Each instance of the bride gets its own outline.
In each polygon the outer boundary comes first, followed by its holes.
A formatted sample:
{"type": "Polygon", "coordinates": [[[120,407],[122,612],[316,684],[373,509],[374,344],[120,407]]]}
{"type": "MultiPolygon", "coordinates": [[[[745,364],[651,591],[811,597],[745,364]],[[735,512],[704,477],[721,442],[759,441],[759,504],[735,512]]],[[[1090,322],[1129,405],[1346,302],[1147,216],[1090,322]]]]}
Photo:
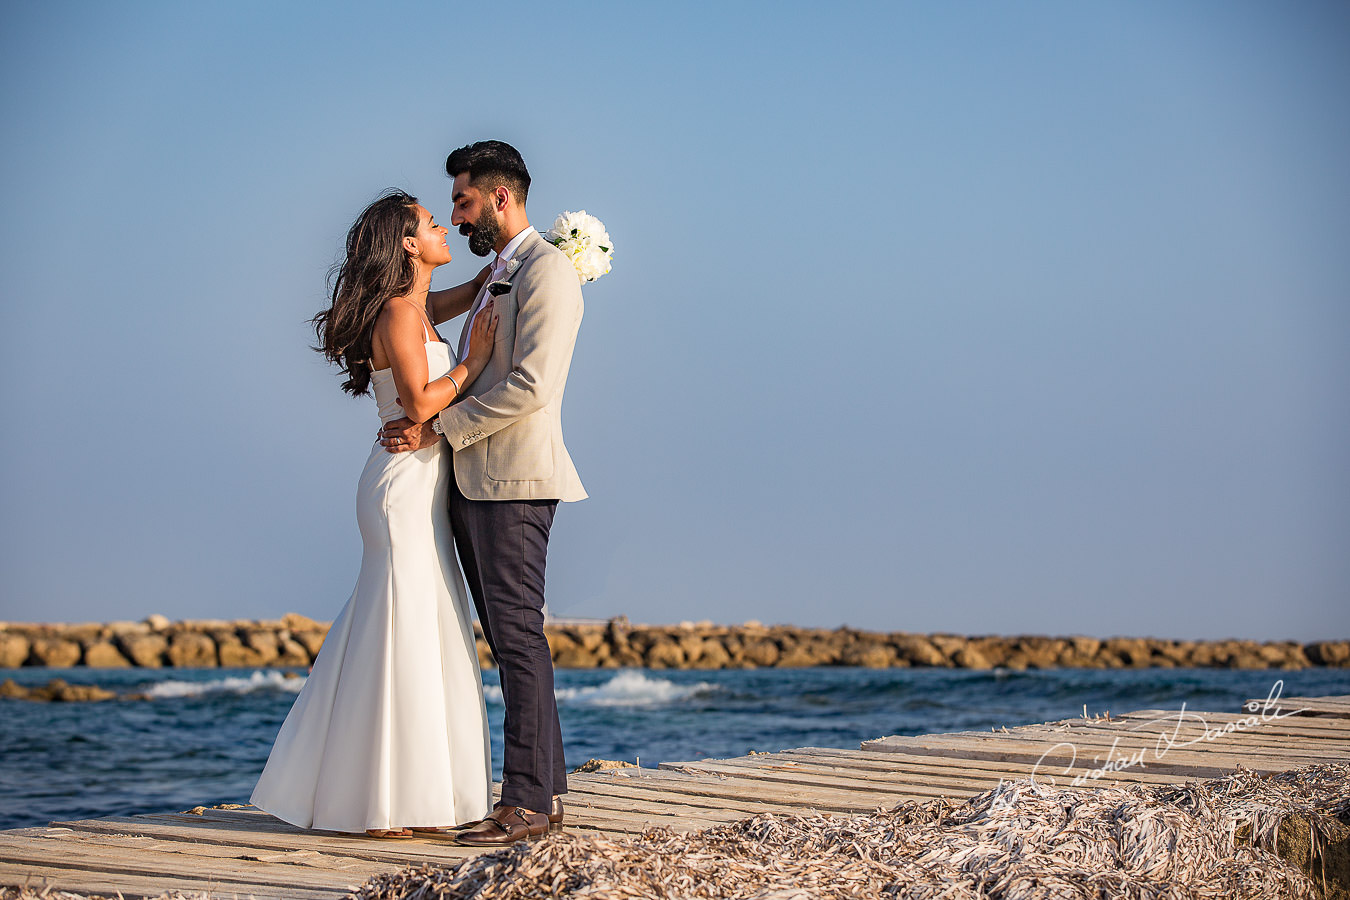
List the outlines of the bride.
{"type": "MultiPolygon", "coordinates": [[[[283,724],[251,799],[256,806],[298,827],[409,838],[413,827],[425,831],[483,818],[491,807],[490,749],[469,601],[455,557],[446,501],[450,465],[444,441],[413,452],[390,454],[376,442],[357,486],[357,517],[363,543],[361,568],[353,594],[333,624],[304,687],[283,724]]],[[[430,324],[467,312],[489,271],[486,267],[474,281],[443,291],[429,292],[433,270],[451,260],[445,229],[409,194],[392,190],[367,207],[348,232],[345,259],[332,282],[332,304],[313,319],[323,353],[347,375],[342,389],[356,396],[373,391],[382,422],[406,416],[420,422],[432,417],[478,376],[490,356],[497,324],[490,305],[475,318],[465,359],[460,363],[430,324]]]]}

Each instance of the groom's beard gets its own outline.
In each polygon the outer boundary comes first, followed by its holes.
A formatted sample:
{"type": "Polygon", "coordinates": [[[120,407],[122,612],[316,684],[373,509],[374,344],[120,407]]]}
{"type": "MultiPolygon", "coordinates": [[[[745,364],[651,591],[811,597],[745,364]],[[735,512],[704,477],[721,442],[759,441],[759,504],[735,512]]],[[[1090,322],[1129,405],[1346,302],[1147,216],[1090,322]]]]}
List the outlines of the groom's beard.
{"type": "Polygon", "coordinates": [[[468,247],[473,254],[482,257],[489,255],[494,249],[501,232],[500,225],[491,209],[484,209],[480,215],[479,219],[471,225],[467,223],[460,227],[460,233],[468,236],[468,247]]]}

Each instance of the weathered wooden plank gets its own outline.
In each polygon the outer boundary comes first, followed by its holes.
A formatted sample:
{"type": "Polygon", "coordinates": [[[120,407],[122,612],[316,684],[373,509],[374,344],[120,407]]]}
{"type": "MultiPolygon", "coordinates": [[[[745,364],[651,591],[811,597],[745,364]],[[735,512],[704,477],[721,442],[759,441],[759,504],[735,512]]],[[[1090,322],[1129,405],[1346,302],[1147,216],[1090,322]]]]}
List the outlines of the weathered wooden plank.
{"type": "MultiPolygon", "coordinates": [[[[955,771],[976,771],[986,776],[1013,780],[1038,774],[1043,778],[1047,774],[1043,768],[1038,772],[1036,764],[1013,761],[1001,762],[981,759],[940,757],[893,752],[880,752],[810,748],[782,752],[785,758],[835,759],[859,772],[894,771],[922,780],[930,774],[955,771]]],[[[1106,786],[1115,783],[1176,784],[1195,779],[1187,777],[1134,768],[1111,774],[1111,778],[1096,780],[1093,786],[1106,786]]],[[[1075,766],[1066,773],[1056,769],[1052,782],[1063,782],[1062,775],[1070,779],[1078,775],[1089,776],[1093,769],[1075,766]]]]}
{"type": "Polygon", "coordinates": [[[1022,726],[990,733],[1003,733],[1051,727],[1058,728],[1129,728],[1154,731],[1170,731],[1178,728],[1217,731],[1229,730],[1233,734],[1257,734],[1275,737],[1288,741],[1314,741],[1341,740],[1350,734],[1350,720],[1330,719],[1319,720],[1296,715],[1262,716],[1259,712],[1244,715],[1234,714],[1218,714],[1186,710],[1182,711],[1160,711],[1154,715],[1131,713],[1106,719],[1089,720],[1069,719],[1022,726]],[[1336,723],[1325,725],[1307,725],[1316,722],[1336,723]]]}
{"type": "MultiPolygon", "coordinates": [[[[1207,726],[1186,726],[1166,725],[1150,721],[1144,724],[1119,723],[1108,726],[1093,726],[1090,733],[1100,735],[1119,735],[1150,739],[1157,743],[1175,742],[1181,744],[1192,742],[1196,745],[1233,742],[1242,746],[1262,746],[1281,753],[1289,752],[1298,754],[1343,753],[1350,745],[1350,731],[1344,736],[1309,737],[1282,734],[1273,729],[1243,729],[1240,723],[1211,723],[1207,726]]],[[[1085,732],[1079,727],[1059,727],[1045,726],[1040,733],[1076,734],[1085,732]]],[[[1018,733],[1033,734],[1034,730],[1018,733]]]]}
{"type": "Polygon", "coordinates": [[[866,794],[879,792],[900,793],[915,792],[934,797],[969,796],[997,786],[1001,778],[993,773],[939,776],[934,774],[921,779],[907,778],[902,774],[850,771],[842,767],[795,761],[773,762],[757,757],[721,760],[701,760],[696,763],[681,763],[681,767],[687,770],[724,774],[742,778],[797,786],[808,793],[819,785],[866,794]]]}
{"type": "MultiPolygon", "coordinates": [[[[880,784],[905,785],[920,783],[933,787],[946,797],[968,797],[997,787],[1004,782],[1034,775],[1045,785],[1072,786],[1075,776],[1081,777],[1083,787],[1105,787],[1120,784],[1174,784],[1186,781],[1183,777],[1154,775],[1130,770],[1120,773],[1104,773],[1094,776],[1092,770],[1079,768],[1065,772],[1059,769],[1037,771],[1035,766],[1002,762],[997,770],[964,771],[955,767],[943,770],[933,766],[905,767],[904,771],[889,772],[846,768],[848,760],[838,759],[844,766],[833,766],[828,756],[798,756],[792,768],[783,767],[785,772],[798,772],[798,777],[813,783],[830,772],[848,771],[855,773],[854,777],[868,779],[880,784]]],[[[757,762],[765,757],[755,757],[757,762]]]]}
{"type": "Polygon", "coordinates": [[[96,869],[29,864],[20,867],[0,862],[0,885],[27,886],[39,892],[43,887],[89,895],[115,896],[119,893],[128,900],[158,896],[170,890],[190,894],[205,894],[215,900],[337,900],[344,895],[345,891],[289,887],[282,889],[261,885],[232,885],[224,891],[218,881],[194,879],[190,874],[182,874],[171,881],[163,878],[111,873],[96,869]]]}
{"type": "MultiPolygon", "coordinates": [[[[624,833],[639,833],[654,824],[653,816],[661,816],[660,824],[684,829],[704,826],[712,823],[708,820],[683,821],[677,816],[665,817],[663,813],[655,813],[648,815],[634,815],[621,810],[614,810],[612,815],[606,810],[596,809],[581,815],[568,814],[568,826],[624,833]]],[[[217,816],[226,821],[245,821],[258,815],[257,811],[245,810],[208,810],[207,814],[217,816]]],[[[286,825],[298,834],[324,834],[336,840],[370,841],[360,836],[345,836],[332,832],[309,832],[286,825]]],[[[444,842],[443,838],[432,838],[439,843],[444,842]]]]}
{"type": "MultiPolygon", "coordinates": [[[[913,754],[926,754],[956,758],[981,758],[989,760],[1040,763],[1050,770],[1083,765],[1079,760],[1080,756],[1067,741],[1026,742],[1009,740],[988,742],[966,739],[941,740],[885,738],[864,743],[864,748],[876,750],[898,749],[913,754]]],[[[1275,772],[1297,767],[1286,760],[1247,755],[1237,758],[1202,752],[1179,751],[1168,754],[1163,760],[1147,760],[1144,766],[1158,772],[1210,778],[1231,774],[1240,765],[1261,772],[1275,772]]],[[[1097,760],[1104,767],[1110,759],[1097,760]]]]}
{"type": "Polygon", "coordinates": [[[34,838],[14,839],[0,834],[0,863],[12,868],[43,867],[57,869],[66,868],[159,879],[168,883],[191,880],[199,884],[206,882],[215,884],[217,890],[228,891],[260,886],[275,889],[327,890],[340,891],[365,880],[347,873],[334,872],[247,860],[213,860],[201,857],[192,858],[190,879],[184,877],[184,854],[138,848],[133,852],[84,845],[70,840],[34,838]]]}
{"type": "MultiPolygon", "coordinates": [[[[820,775],[808,782],[787,772],[718,760],[701,760],[696,763],[679,763],[671,764],[676,770],[691,773],[705,773],[726,778],[722,784],[739,781],[761,791],[777,790],[791,792],[810,800],[827,790],[850,798],[854,809],[869,810],[882,806],[892,806],[901,800],[917,796],[931,797],[954,796],[954,791],[925,784],[887,784],[843,777],[820,775]]],[[[979,792],[977,787],[967,793],[979,792]]]]}
{"type": "MultiPolygon", "coordinates": [[[[1119,784],[1177,784],[1190,780],[1184,777],[1160,775],[1138,770],[1127,770],[1121,773],[1099,773],[1081,767],[1070,769],[1038,767],[1031,764],[999,763],[982,770],[969,770],[964,765],[942,768],[930,766],[905,767],[906,771],[889,771],[849,768],[847,759],[838,759],[839,766],[827,756],[796,755],[795,759],[785,754],[753,757],[753,764],[744,758],[722,761],[716,771],[727,771],[727,767],[743,768],[750,772],[756,767],[761,767],[760,777],[772,780],[786,779],[811,784],[837,784],[834,780],[844,772],[866,784],[906,789],[919,784],[929,797],[968,797],[995,788],[1005,781],[1036,775],[1044,783],[1050,785],[1073,786],[1075,776],[1081,777],[1081,787],[1104,787],[1119,784]],[[766,765],[764,760],[781,757],[787,761],[782,765],[766,765]]],[[[932,761],[936,757],[916,757],[932,761]]]]}
{"type": "MultiPolygon", "coordinates": [[[[1262,728],[1293,737],[1305,737],[1317,739],[1341,739],[1350,734],[1350,720],[1331,718],[1321,718],[1298,715],[1282,716],[1278,718],[1269,715],[1262,724],[1262,728]]],[[[1106,720],[1110,723],[1129,723],[1160,720],[1175,720],[1181,713],[1177,710],[1148,709],[1125,713],[1106,720]]],[[[1216,726],[1261,717],[1260,712],[1232,713],[1200,712],[1199,716],[1216,726]]],[[[1070,719],[1061,721],[1083,721],[1070,719]]]]}
{"type": "Polygon", "coordinates": [[[571,784],[569,793],[564,798],[569,819],[574,811],[593,810],[598,814],[612,811],[646,815],[653,826],[665,825],[661,817],[672,815],[709,824],[718,824],[746,817],[738,812],[721,807],[686,803],[673,795],[668,803],[655,803],[650,799],[639,799],[626,795],[587,786],[583,789],[571,784]]]}
{"type": "Polygon", "coordinates": [[[750,800],[718,795],[705,795],[671,792],[645,785],[634,785],[629,778],[615,778],[610,780],[589,782],[583,788],[588,795],[600,794],[617,799],[626,799],[638,805],[671,804],[723,812],[734,820],[769,813],[800,812],[800,808],[788,807],[780,803],[759,799],[750,800]]]}
{"type": "MultiPolygon", "coordinates": [[[[1114,745],[1123,749],[1152,749],[1158,745],[1157,737],[1099,734],[1086,729],[1071,732],[1056,730],[1041,732],[1025,731],[993,734],[982,732],[966,732],[901,739],[884,739],[893,746],[901,740],[947,746],[954,744],[990,746],[1041,745],[1048,748],[1064,742],[1091,750],[1106,750],[1114,745]]],[[[1340,748],[1331,749],[1324,743],[1311,750],[1292,752],[1271,751],[1259,744],[1221,738],[1201,746],[1164,748],[1166,756],[1183,762],[1263,765],[1276,771],[1314,762],[1342,761],[1350,758],[1350,754],[1340,748]]],[[[1150,761],[1155,754],[1149,753],[1150,761]]]]}
{"type": "Polygon", "coordinates": [[[1350,744],[1335,741],[1305,740],[1289,743],[1277,736],[1254,731],[1238,731],[1208,730],[1200,727],[1168,728],[1154,732],[1148,730],[1090,725],[1075,726],[1029,726],[1009,733],[1016,738],[1034,740],[1049,738],[1073,741],[1081,746],[1089,747],[1156,748],[1167,753],[1183,749],[1220,748],[1220,752],[1239,753],[1254,753],[1291,758],[1295,765],[1302,765],[1301,759],[1313,762],[1350,760],[1350,744]]]}
{"type": "Polygon", "coordinates": [[[395,841],[353,838],[332,838],[322,832],[277,833],[248,822],[202,822],[186,824],[156,816],[85,820],[61,823],[63,828],[73,832],[140,835],[166,841],[197,842],[254,851],[261,854],[312,850],[338,858],[393,864],[399,866],[429,862],[452,865],[482,851],[434,839],[420,839],[413,841],[395,841]]]}
{"type": "MultiPolygon", "coordinates": [[[[1281,698],[1281,704],[1302,709],[1301,715],[1313,717],[1323,717],[1350,718],[1350,698],[1339,695],[1320,697],[1299,697],[1281,698]]],[[[1265,703],[1265,697],[1258,700],[1248,700],[1244,707],[1254,703],[1265,703]]]]}
{"type": "Polygon", "coordinates": [[[629,780],[633,788],[659,791],[665,793],[686,794],[711,798],[726,797],[732,799],[775,803],[783,808],[798,811],[809,810],[835,812],[870,812],[871,806],[860,802],[857,793],[821,789],[807,793],[800,790],[784,789],[740,780],[703,776],[671,770],[662,770],[657,774],[649,774],[629,780]]]}
{"type": "Polygon", "coordinates": [[[240,860],[318,868],[331,872],[356,872],[362,880],[370,873],[392,871],[402,868],[403,863],[389,863],[332,854],[308,847],[284,849],[220,844],[214,842],[169,838],[107,830],[76,831],[72,829],[51,830],[41,837],[65,841],[70,845],[93,850],[101,848],[120,853],[138,853],[146,850],[181,854],[186,857],[219,860],[240,860]]]}

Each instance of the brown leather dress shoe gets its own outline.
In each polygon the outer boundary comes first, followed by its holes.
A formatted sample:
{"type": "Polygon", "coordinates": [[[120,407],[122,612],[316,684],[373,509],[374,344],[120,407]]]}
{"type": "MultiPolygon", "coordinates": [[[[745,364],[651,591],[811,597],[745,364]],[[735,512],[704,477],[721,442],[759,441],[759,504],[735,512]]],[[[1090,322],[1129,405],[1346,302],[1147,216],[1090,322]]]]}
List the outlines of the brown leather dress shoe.
{"type": "Polygon", "coordinates": [[[550,825],[548,814],[529,811],[516,806],[499,806],[485,819],[458,835],[456,843],[467,846],[487,847],[502,846],[528,838],[544,835],[549,831],[550,825]]]}
{"type": "Polygon", "coordinates": [[[560,796],[554,795],[552,799],[549,812],[547,816],[550,832],[561,831],[564,818],[564,808],[560,796]]]}

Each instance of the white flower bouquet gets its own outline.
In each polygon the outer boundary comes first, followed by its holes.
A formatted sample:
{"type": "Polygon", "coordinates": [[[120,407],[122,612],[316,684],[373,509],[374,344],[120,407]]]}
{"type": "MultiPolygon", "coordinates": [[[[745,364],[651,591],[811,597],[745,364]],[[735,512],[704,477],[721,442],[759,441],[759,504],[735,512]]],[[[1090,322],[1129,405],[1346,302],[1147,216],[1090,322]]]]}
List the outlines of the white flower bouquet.
{"type": "Polygon", "coordinates": [[[571,260],[582,284],[594,281],[610,271],[613,252],[613,245],[603,223],[597,218],[582,210],[577,212],[565,211],[556,218],[554,223],[544,235],[545,239],[564,252],[571,260]]]}

